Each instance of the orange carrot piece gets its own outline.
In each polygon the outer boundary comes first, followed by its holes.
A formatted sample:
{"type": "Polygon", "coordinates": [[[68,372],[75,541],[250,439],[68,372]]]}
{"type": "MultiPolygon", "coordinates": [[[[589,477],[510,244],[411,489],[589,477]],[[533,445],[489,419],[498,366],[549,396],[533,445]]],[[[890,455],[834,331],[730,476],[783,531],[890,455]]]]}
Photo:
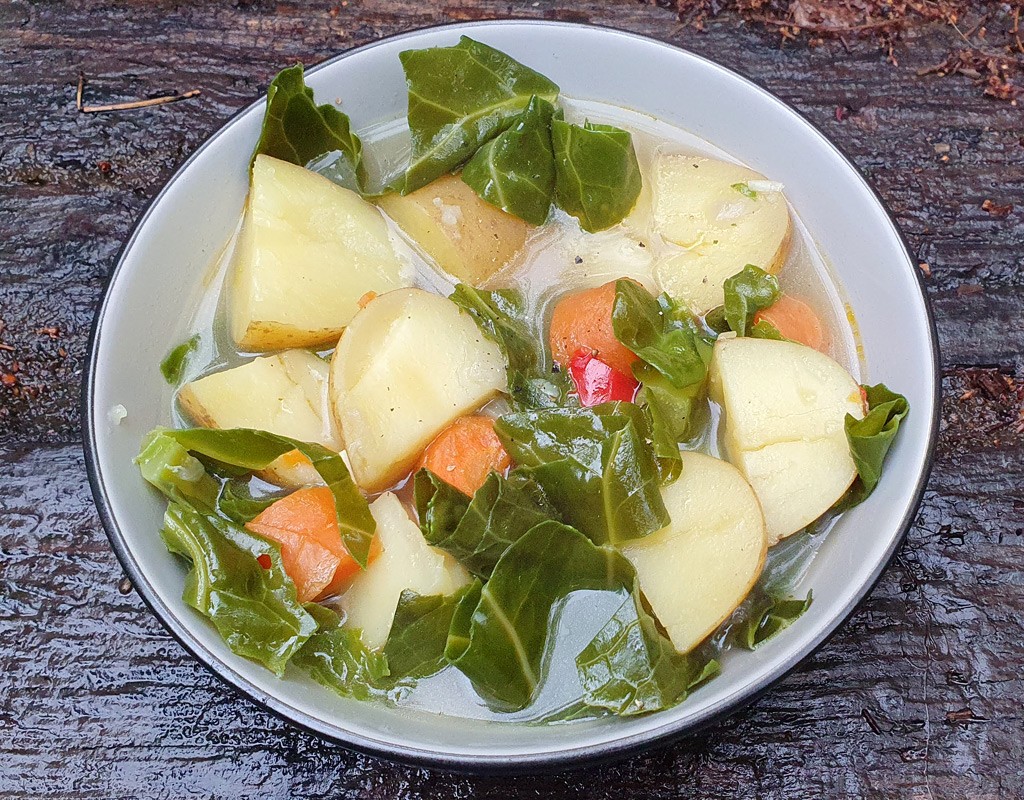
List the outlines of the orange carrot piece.
{"type": "Polygon", "coordinates": [[[471,497],[484,483],[491,471],[503,472],[511,466],[511,459],[495,432],[493,419],[485,416],[475,415],[459,418],[441,432],[425,450],[417,468],[425,467],[446,482],[471,497]]]}
{"type": "Polygon", "coordinates": [[[638,360],[636,355],[619,342],[615,336],[612,324],[612,312],[615,300],[615,280],[599,287],[572,294],[561,299],[555,306],[550,326],[549,337],[554,360],[565,369],[573,357],[580,349],[589,351],[610,367],[626,375],[632,375],[632,365],[638,360]]]}
{"type": "MultiPolygon", "coordinates": [[[[297,490],[272,504],[247,524],[247,528],[280,544],[284,569],[295,584],[299,602],[305,602],[340,592],[361,568],[349,553],[342,540],[338,526],[333,496],[326,486],[316,486],[297,490]]],[[[368,558],[371,562],[380,552],[379,539],[373,537],[368,558]]]]}
{"type": "Polygon", "coordinates": [[[792,296],[783,294],[774,304],[756,313],[754,323],[763,320],[769,322],[786,338],[808,346],[823,352],[828,349],[828,338],[825,329],[816,313],[804,302],[792,296]]]}

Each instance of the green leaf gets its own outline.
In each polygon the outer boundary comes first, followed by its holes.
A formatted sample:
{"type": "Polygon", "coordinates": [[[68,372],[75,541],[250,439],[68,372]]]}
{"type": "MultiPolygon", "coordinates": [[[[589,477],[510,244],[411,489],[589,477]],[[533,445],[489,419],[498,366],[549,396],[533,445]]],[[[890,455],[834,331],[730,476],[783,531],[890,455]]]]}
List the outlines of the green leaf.
{"type": "Polygon", "coordinates": [[[642,179],[630,133],[619,128],[587,122],[582,128],[557,118],[552,120],[552,141],[555,158],[556,174],[555,195],[558,206],[579,220],[582,228],[590,233],[604,230],[622,221],[633,208],[642,188],[642,179]]]}
{"type": "Polygon", "coordinates": [[[166,382],[171,385],[177,385],[180,381],[191,355],[200,343],[200,334],[195,334],[187,340],[178,345],[171,350],[160,364],[160,370],[166,382]]]}
{"type": "Polygon", "coordinates": [[[634,375],[642,384],[635,401],[644,408],[648,418],[654,452],[658,459],[663,481],[668,482],[677,478],[680,466],[679,444],[692,438],[699,427],[694,423],[701,419],[708,366],[713,348],[712,338],[700,328],[697,321],[665,294],[656,298],[632,281],[621,280],[616,283],[616,296],[612,315],[613,329],[618,340],[642,359],[634,367],[634,375]]]}
{"type": "Polygon", "coordinates": [[[336,180],[347,173],[352,179],[342,181],[348,188],[359,191],[365,181],[365,169],[362,162],[362,146],[359,137],[352,131],[348,116],[330,104],[316,105],[312,89],[304,84],[302,64],[298,64],[280,71],[268,88],[266,109],[261,132],[253,157],[263,154],[305,167],[329,154],[339,153],[349,167],[340,171],[336,165],[329,176],[336,180]]]}
{"type": "Polygon", "coordinates": [[[556,109],[548,101],[534,96],[525,110],[517,117],[509,128],[482,146],[462,170],[461,177],[479,196],[491,204],[534,225],[542,225],[547,218],[554,194],[555,170],[551,139],[551,121],[556,109]]]}
{"type": "Polygon", "coordinates": [[[236,479],[224,481],[216,502],[217,511],[231,521],[244,525],[256,517],[264,510],[278,500],[286,496],[287,492],[274,492],[254,494],[248,481],[236,479]]]}
{"type": "Polygon", "coordinates": [[[752,200],[756,200],[758,196],[758,192],[754,190],[745,182],[731,184],[731,188],[735,190],[744,196],[752,200]]]}
{"type": "Polygon", "coordinates": [[[415,475],[413,481],[415,505],[421,530],[427,541],[432,543],[443,539],[451,534],[464,516],[472,499],[436,475],[426,468],[421,468],[415,475]]]}
{"type": "Polygon", "coordinates": [[[774,276],[755,266],[748,264],[738,273],[726,279],[723,285],[725,294],[724,315],[729,327],[740,336],[747,336],[747,329],[757,312],[773,304],[780,295],[778,281],[774,276]]]}
{"type": "Polygon", "coordinates": [[[509,453],[538,484],[565,521],[581,530],[596,543],[615,543],[647,535],[666,526],[670,520],[659,490],[659,473],[652,449],[647,442],[647,423],[639,407],[631,403],[607,403],[586,409],[548,409],[505,415],[496,422],[496,432],[509,453]]]}
{"type": "Polygon", "coordinates": [[[778,329],[773,324],[766,320],[762,319],[753,324],[748,333],[750,337],[755,338],[768,339],[782,341],[792,341],[783,336],[778,329]]]}
{"type": "Polygon", "coordinates": [[[137,461],[145,478],[172,499],[176,499],[179,491],[193,500],[198,499],[209,509],[216,507],[217,482],[208,475],[200,462],[188,454],[195,453],[226,465],[251,471],[263,470],[283,454],[297,449],[308,458],[333,494],[342,539],[349,552],[361,566],[366,566],[371,539],[376,527],[367,502],[352,479],[341,456],[317,444],[302,442],[262,431],[247,429],[227,429],[219,430],[200,428],[176,430],[157,428],[147,435],[137,461]]]}
{"type": "Polygon", "coordinates": [[[404,179],[403,193],[411,192],[452,171],[472,157],[481,146],[508,127],[535,96],[553,104],[559,93],[558,86],[545,77],[493,48],[464,36],[456,46],[405,51],[399,54],[408,87],[408,122],[412,137],[412,154],[404,179]]]}
{"type": "Polygon", "coordinates": [[[341,627],[341,619],[334,611],[314,603],[306,604],[306,610],[316,618],[319,627],[292,659],[292,663],[309,674],[314,680],[343,696],[363,700],[377,695],[385,678],[390,674],[387,658],[382,654],[368,649],[363,643],[359,629],[341,627]]]}
{"type": "Polygon", "coordinates": [[[423,533],[428,542],[449,552],[471,572],[484,579],[488,578],[500,557],[510,545],[538,523],[558,516],[535,481],[520,470],[514,471],[506,478],[493,471],[471,500],[425,469],[421,469],[414,478],[414,490],[423,533]]]}
{"type": "Polygon", "coordinates": [[[909,412],[909,404],[906,397],[891,391],[883,383],[873,386],[863,386],[868,402],[868,413],[863,419],[859,420],[848,414],[845,419],[845,429],[852,456],[857,467],[858,475],[863,491],[856,502],[861,501],[871,494],[879,481],[884,460],[892,444],[900,425],[909,412]]]}
{"type": "Polygon", "coordinates": [[[506,710],[521,709],[530,703],[541,681],[541,667],[550,629],[551,615],[556,603],[571,592],[584,589],[619,591],[626,597],[635,582],[635,571],[626,559],[610,547],[597,547],[578,531],[554,521],[547,521],[535,527],[511,546],[500,559],[489,581],[484,585],[471,622],[468,645],[454,663],[472,682],[479,693],[495,708],[506,710]]]}
{"type": "Polygon", "coordinates": [[[812,605],[813,597],[810,590],[804,600],[795,599],[791,597],[783,598],[770,594],[757,598],[751,607],[742,624],[731,634],[744,649],[753,650],[782,630],[788,627],[812,605]]]}
{"type": "Polygon", "coordinates": [[[259,662],[280,676],[290,659],[316,629],[316,623],[297,601],[295,587],[284,571],[279,546],[213,514],[203,513],[183,502],[171,501],[165,514],[162,537],[169,551],[185,558],[192,564],[184,585],[183,600],[213,622],[232,652],[259,662]],[[266,569],[256,559],[266,557],[271,566],[266,569]]]}
{"type": "Polygon", "coordinates": [[[576,662],[587,707],[607,710],[621,716],[629,716],[662,710],[680,702],[692,688],[716,675],[719,670],[718,662],[695,653],[685,656],[678,653],[669,640],[660,633],[652,616],[644,608],[636,590],[622,604],[609,621],[577,657],[576,662]]]}
{"type": "Polygon", "coordinates": [[[391,679],[395,681],[430,676],[447,665],[444,655],[453,618],[462,600],[468,594],[471,584],[450,595],[422,596],[411,590],[404,590],[400,596],[390,634],[383,650],[390,669],[391,679]]]}
{"type": "Polygon", "coordinates": [[[479,579],[475,579],[472,583],[467,586],[455,609],[452,619],[445,645],[444,656],[447,661],[453,662],[461,656],[469,646],[472,622],[473,616],[481,597],[483,585],[479,579]]]}
{"type": "Polygon", "coordinates": [[[644,288],[630,280],[618,280],[616,284],[616,295],[612,313],[613,330],[618,341],[659,372],[676,388],[682,389],[704,381],[712,350],[712,343],[702,335],[693,319],[682,313],[666,294],[656,299],[644,288]]]}
{"type": "Polygon", "coordinates": [[[636,365],[633,372],[642,385],[635,402],[645,409],[648,418],[653,451],[659,462],[663,484],[675,480],[681,467],[680,444],[691,441],[700,430],[709,413],[706,398],[705,383],[701,381],[681,389],[674,387],[660,372],[648,365],[636,365]]]}
{"type": "Polygon", "coordinates": [[[564,405],[569,389],[566,377],[560,373],[552,373],[537,345],[540,335],[533,330],[533,322],[521,293],[511,289],[488,291],[474,288],[465,284],[457,284],[450,299],[472,317],[486,337],[498,345],[506,359],[508,390],[513,404],[521,408],[546,408],[564,405]]]}

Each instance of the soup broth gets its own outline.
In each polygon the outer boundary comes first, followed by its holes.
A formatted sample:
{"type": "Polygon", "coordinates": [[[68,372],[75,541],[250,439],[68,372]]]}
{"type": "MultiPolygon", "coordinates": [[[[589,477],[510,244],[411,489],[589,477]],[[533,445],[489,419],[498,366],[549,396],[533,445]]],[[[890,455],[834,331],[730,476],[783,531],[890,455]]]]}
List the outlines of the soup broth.
{"type": "MultiPolygon", "coordinates": [[[[653,291],[652,265],[672,249],[652,228],[650,174],[655,157],[666,152],[733,161],[727,153],[686,131],[637,112],[595,101],[561,98],[567,120],[581,124],[584,119],[615,125],[631,132],[645,184],[635,210],[620,224],[597,234],[583,233],[576,219],[554,208],[547,223],[533,230],[520,253],[480,288],[517,288],[523,295],[537,325],[534,336],[547,347],[546,326],[554,302],[569,292],[594,287],[622,277],[633,277],[653,291]]],[[[391,697],[407,709],[505,721],[540,721],[572,716],[571,699],[579,695],[579,682],[572,658],[592,639],[620,600],[601,592],[575,592],[563,600],[545,658],[545,679],[537,698],[526,710],[512,714],[491,712],[459,670],[450,667],[411,686],[393,689],[391,697]]],[[[805,301],[817,313],[828,333],[828,353],[859,380],[858,346],[839,287],[795,209],[790,208],[793,230],[789,254],[778,278],[784,291],[805,301]]],[[[226,323],[226,283],[233,239],[217,260],[194,308],[190,334],[198,334],[200,343],[183,376],[184,381],[240,364],[255,355],[236,349],[226,323]]],[[[829,522],[819,522],[813,531],[796,534],[770,549],[758,586],[789,591],[802,597],[809,589],[800,582],[830,530],[829,522]]],[[[381,184],[404,165],[410,151],[405,117],[381,123],[362,132],[371,180],[381,184]]],[[[389,221],[391,236],[415,285],[447,297],[457,282],[439,270],[399,228],[389,221]]],[[[718,433],[719,408],[712,403],[709,424],[692,447],[720,457],[718,433]]],[[[732,620],[742,616],[746,603],[702,647],[728,661],[726,638],[732,620]]],[[[504,400],[493,401],[483,411],[496,416],[508,408],[504,400]]],[[[187,427],[190,423],[177,406],[170,410],[177,425],[187,427]]],[[[409,501],[408,488],[400,496],[409,501]]],[[[407,479],[392,489],[401,490],[407,479]]]]}

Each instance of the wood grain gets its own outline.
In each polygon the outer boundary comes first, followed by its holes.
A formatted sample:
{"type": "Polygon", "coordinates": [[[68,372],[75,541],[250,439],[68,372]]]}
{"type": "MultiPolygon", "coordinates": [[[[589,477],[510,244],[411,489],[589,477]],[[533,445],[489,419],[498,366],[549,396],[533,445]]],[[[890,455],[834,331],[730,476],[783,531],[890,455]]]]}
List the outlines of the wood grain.
{"type": "Polygon", "coordinates": [[[780,47],[776,38],[724,16],[702,33],[678,26],[673,11],[634,1],[417,3],[410,0],[350,0],[346,3],[27,2],[10,0],[0,7],[0,59],[5,77],[0,130],[0,345],[0,374],[12,375],[0,387],[0,796],[15,798],[239,797],[290,798],[562,797],[566,798],[1017,797],[1024,796],[1023,646],[1024,576],[1024,437],[1017,428],[1022,398],[1014,380],[1024,376],[1024,129],[1020,108],[983,97],[961,78],[916,77],[916,69],[942,60],[956,34],[938,27],[917,31],[896,69],[867,44],[780,47]],[[187,155],[234,111],[253,100],[280,66],[297,59],[309,64],[384,35],[439,22],[504,16],[569,19],[614,25],[688,47],[749,75],[795,105],[837,141],[878,188],[931,275],[927,285],[937,314],[944,361],[943,423],[938,462],[910,539],[869,600],[826,647],[751,708],[693,739],[615,765],[582,773],[497,780],[446,775],[365,758],[292,729],[221,686],[169,638],[134,593],[119,594],[120,572],[93,509],[80,455],[78,398],[88,327],[117,252],[142,207],[187,155]],[[198,99],[133,112],[81,115],[73,107],[79,69],[85,72],[88,103],[111,103],[199,87],[198,99]],[[981,209],[985,199],[1015,207],[1002,219],[981,209]]]}

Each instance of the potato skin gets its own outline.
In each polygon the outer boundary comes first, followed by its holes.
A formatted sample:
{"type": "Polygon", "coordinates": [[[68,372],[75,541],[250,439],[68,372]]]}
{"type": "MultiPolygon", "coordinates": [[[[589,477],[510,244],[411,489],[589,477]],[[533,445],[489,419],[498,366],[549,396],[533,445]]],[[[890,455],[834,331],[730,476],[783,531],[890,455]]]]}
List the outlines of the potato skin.
{"type": "Polygon", "coordinates": [[[378,199],[378,204],[398,225],[441,269],[460,281],[478,287],[508,264],[523,246],[533,226],[505,212],[482,199],[457,175],[447,175],[407,195],[391,194],[378,199]]]}

